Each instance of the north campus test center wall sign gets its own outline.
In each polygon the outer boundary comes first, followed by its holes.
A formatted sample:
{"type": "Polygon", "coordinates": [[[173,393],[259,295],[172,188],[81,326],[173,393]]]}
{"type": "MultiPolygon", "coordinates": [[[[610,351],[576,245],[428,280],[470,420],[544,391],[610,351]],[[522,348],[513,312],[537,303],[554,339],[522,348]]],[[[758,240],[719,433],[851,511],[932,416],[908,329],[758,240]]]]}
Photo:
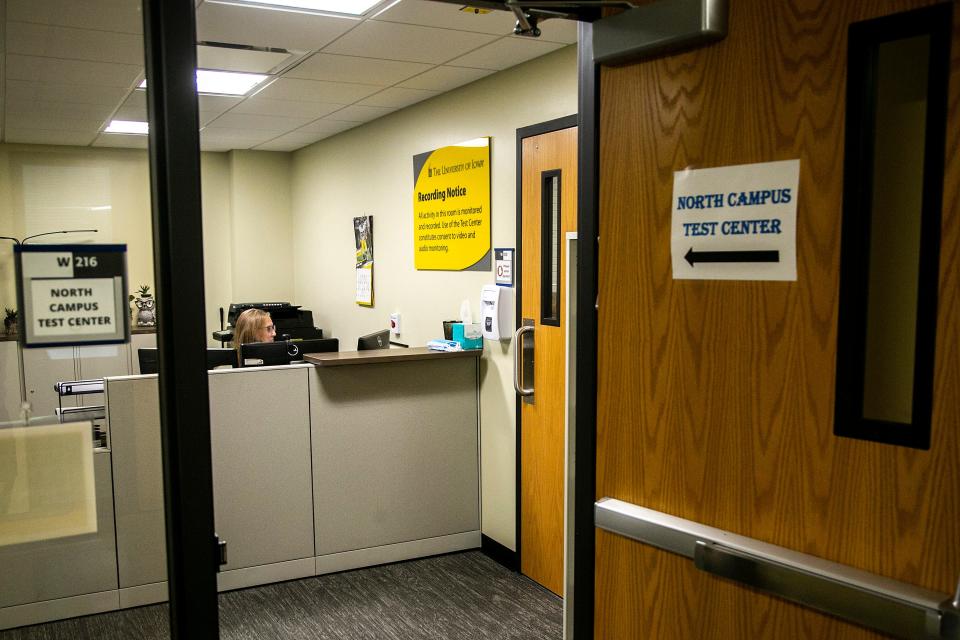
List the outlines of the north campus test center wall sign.
{"type": "Polygon", "coordinates": [[[799,159],[675,172],[672,208],[672,253],[673,275],[674,279],[796,280],[796,215],[799,175],[799,159]]]}
{"type": "Polygon", "coordinates": [[[87,344],[126,343],[129,335],[129,315],[126,290],[126,245],[44,245],[30,246],[18,245],[15,249],[22,340],[25,347],[42,347],[87,344]]]}

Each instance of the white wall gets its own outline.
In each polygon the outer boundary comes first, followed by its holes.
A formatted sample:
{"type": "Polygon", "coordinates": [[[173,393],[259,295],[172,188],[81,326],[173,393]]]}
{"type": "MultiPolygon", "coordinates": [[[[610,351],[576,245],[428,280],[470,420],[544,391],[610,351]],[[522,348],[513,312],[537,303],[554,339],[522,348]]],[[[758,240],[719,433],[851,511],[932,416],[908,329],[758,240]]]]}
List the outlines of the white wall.
{"type": "MultiPolygon", "coordinates": [[[[154,289],[149,159],[145,150],[0,144],[0,235],[19,237],[47,231],[72,228],[96,228],[98,233],[47,237],[45,242],[127,243],[128,284],[131,292],[143,283],[154,289]]],[[[270,152],[201,153],[206,322],[209,334],[219,327],[218,308],[235,301],[264,300],[289,300],[293,297],[292,228],[290,204],[290,154],[270,152]]],[[[12,242],[0,240],[0,307],[17,307],[12,242]]]]}
{"type": "MultiPolygon", "coordinates": [[[[341,338],[342,349],[350,349],[359,335],[387,327],[390,312],[402,313],[402,333],[396,340],[415,346],[442,335],[442,319],[457,319],[461,301],[469,299],[476,320],[481,286],[493,282],[493,272],[439,272],[414,270],[412,205],[413,175],[412,157],[416,154],[477,137],[491,136],[492,247],[516,246],[516,129],[577,112],[576,46],[571,46],[424,102],[293,153],[294,300],[312,310],[316,322],[327,334],[341,338]],[[374,215],[374,273],[375,307],[366,309],[355,304],[353,216],[374,215]]],[[[481,472],[483,533],[515,551],[516,468],[515,411],[510,342],[486,343],[481,368],[481,472]]]]}

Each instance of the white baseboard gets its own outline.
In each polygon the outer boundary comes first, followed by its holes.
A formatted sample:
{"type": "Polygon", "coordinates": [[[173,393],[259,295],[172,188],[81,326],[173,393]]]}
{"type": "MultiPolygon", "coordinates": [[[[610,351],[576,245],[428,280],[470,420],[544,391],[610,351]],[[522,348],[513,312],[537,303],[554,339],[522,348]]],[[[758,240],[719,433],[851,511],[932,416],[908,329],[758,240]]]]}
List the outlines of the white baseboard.
{"type": "Polygon", "coordinates": [[[477,548],[481,547],[481,532],[477,530],[472,531],[401,543],[325,555],[316,557],[316,571],[317,575],[406,560],[421,557],[477,548]]]}
{"type": "Polygon", "coordinates": [[[224,591],[313,576],[316,572],[313,557],[294,560],[221,572],[217,575],[218,591],[224,591]]]}
{"type": "Polygon", "coordinates": [[[7,629],[85,615],[113,611],[119,609],[119,596],[117,590],[101,592],[8,607],[0,608],[0,629],[7,629]]]}

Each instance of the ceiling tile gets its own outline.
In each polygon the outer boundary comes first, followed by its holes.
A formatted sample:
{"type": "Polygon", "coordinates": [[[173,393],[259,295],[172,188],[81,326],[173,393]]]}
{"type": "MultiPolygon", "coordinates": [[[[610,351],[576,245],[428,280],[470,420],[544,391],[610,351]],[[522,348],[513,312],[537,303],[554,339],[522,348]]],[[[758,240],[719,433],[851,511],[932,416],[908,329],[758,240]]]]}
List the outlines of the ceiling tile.
{"type": "Polygon", "coordinates": [[[512,37],[503,38],[492,44],[480,48],[452,61],[451,64],[455,65],[496,70],[502,70],[518,64],[541,56],[565,46],[559,43],[538,41],[530,38],[512,37]]]}
{"type": "Polygon", "coordinates": [[[223,4],[205,2],[197,9],[197,32],[198,40],[307,51],[319,49],[358,24],[357,20],[223,4]]]}
{"type": "Polygon", "coordinates": [[[440,91],[429,91],[417,89],[402,88],[394,87],[385,90],[361,101],[358,105],[385,107],[402,108],[430,98],[439,95],[440,91]]]}
{"type": "Polygon", "coordinates": [[[262,98],[258,96],[245,100],[233,109],[232,113],[264,115],[290,117],[306,117],[312,119],[319,118],[342,108],[345,104],[337,104],[314,102],[303,102],[262,98]]]}
{"type": "Polygon", "coordinates": [[[41,144],[87,146],[97,136],[97,132],[56,131],[37,129],[16,129],[8,126],[4,134],[4,141],[8,143],[41,144]]]}
{"type": "Polygon", "coordinates": [[[282,64],[293,59],[295,54],[270,51],[264,51],[213,46],[207,46],[199,45],[197,49],[197,68],[256,73],[267,73],[282,64]]]}
{"type": "Polygon", "coordinates": [[[134,106],[130,107],[122,107],[115,112],[112,117],[113,120],[138,121],[143,122],[147,121],[148,117],[147,111],[145,107],[139,107],[134,106]]]}
{"type": "Polygon", "coordinates": [[[97,85],[130,88],[142,73],[142,67],[112,63],[66,60],[9,54],[6,57],[7,79],[14,80],[38,81],[44,83],[83,85],[97,85]]]}
{"type": "Polygon", "coordinates": [[[397,86],[408,88],[438,91],[447,91],[474,81],[495,72],[489,69],[479,69],[448,66],[438,66],[397,86]]]}
{"type": "Polygon", "coordinates": [[[110,117],[114,107],[106,105],[98,105],[58,102],[6,100],[6,116],[28,116],[40,118],[70,118],[92,120],[103,122],[110,117]]]}
{"type": "Polygon", "coordinates": [[[578,41],[578,22],[573,20],[557,19],[550,19],[539,22],[538,26],[541,30],[541,35],[538,40],[558,42],[568,44],[576,44],[578,41]]]}
{"type": "Polygon", "coordinates": [[[93,104],[114,106],[120,102],[128,92],[130,88],[118,87],[108,87],[89,85],[48,84],[25,80],[12,80],[8,79],[6,85],[6,96],[8,100],[25,101],[56,102],[66,102],[82,104],[93,104]]]}
{"type": "Polygon", "coordinates": [[[121,107],[128,108],[141,108],[145,113],[147,109],[146,100],[146,91],[142,90],[133,90],[123,103],[121,107]]]}
{"type": "Polygon", "coordinates": [[[372,85],[389,86],[432,68],[431,64],[398,61],[318,53],[305,60],[286,73],[284,77],[343,82],[358,82],[372,85]]]}
{"type": "Polygon", "coordinates": [[[140,135],[106,134],[100,134],[93,143],[93,146],[100,147],[128,148],[147,149],[149,142],[148,136],[140,135]]]}
{"type": "Polygon", "coordinates": [[[246,149],[263,143],[278,136],[277,132],[261,131],[253,131],[245,129],[216,129],[207,127],[200,132],[201,143],[206,142],[217,145],[234,145],[229,148],[246,149]]]}
{"type": "Polygon", "coordinates": [[[362,24],[323,50],[329,53],[428,63],[442,63],[472,50],[496,39],[495,35],[471,33],[414,25],[373,21],[369,21],[362,24]]]}
{"type": "Polygon", "coordinates": [[[136,65],[141,68],[144,64],[143,41],[141,35],[110,32],[17,22],[9,22],[7,26],[6,52],[11,53],[54,58],[118,63],[136,65]]]}
{"type": "Polygon", "coordinates": [[[484,14],[461,11],[458,5],[441,3],[424,0],[403,0],[391,8],[376,16],[376,20],[420,25],[499,35],[512,34],[516,19],[510,11],[495,11],[484,14]]]}
{"type": "Polygon", "coordinates": [[[80,3],[76,0],[7,0],[7,20],[18,21],[128,33],[142,33],[141,0],[84,0],[80,3]]]}
{"type": "Polygon", "coordinates": [[[222,113],[227,110],[243,101],[243,97],[204,95],[198,97],[198,109],[201,111],[222,113]]]}
{"type": "Polygon", "coordinates": [[[323,138],[358,126],[359,122],[338,121],[322,119],[300,128],[293,133],[305,132],[321,134],[323,138]]]}
{"type": "Polygon", "coordinates": [[[293,118],[239,113],[232,111],[224,114],[209,124],[205,130],[218,129],[238,129],[242,130],[274,132],[274,135],[290,131],[306,124],[315,119],[307,117],[293,118]]]}
{"type": "Polygon", "coordinates": [[[37,129],[51,131],[98,132],[105,120],[97,117],[77,117],[66,115],[53,116],[48,114],[36,113],[7,113],[5,119],[6,126],[10,129],[37,129]]]}
{"type": "Polygon", "coordinates": [[[258,98],[280,99],[286,100],[349,104],[378,92],[382,87],[367,85],[307,80],[283,77],[275,81],[256,94],[258,98]]]}
{"type": "Polygon", "coordinates": [[[294,132],[286,134],[260,145],[254,147],[258,150],[283,151],[293,151],[313,143],[328,136],[323,134],[313,133],[294,132]]]}
{"type": "Polygon", "coordinates": [[[326,117],[325,119],[332,120],[354,122],[367,122],[383,116],[396,110],[395,108],[352,105],[338,111],[326,117]]]}

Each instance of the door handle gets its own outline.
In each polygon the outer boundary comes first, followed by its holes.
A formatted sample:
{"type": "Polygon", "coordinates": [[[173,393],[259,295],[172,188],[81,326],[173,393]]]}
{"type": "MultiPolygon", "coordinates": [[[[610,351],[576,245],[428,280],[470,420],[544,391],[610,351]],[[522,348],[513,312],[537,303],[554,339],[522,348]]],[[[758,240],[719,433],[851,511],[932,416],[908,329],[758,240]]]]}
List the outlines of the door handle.
{"type": "Polygon", "coordinates": [[[534,395],[534,388],[525,388],[521,386],[520,377],[522,369],[521,358],[523,350],[523,335],[527,333],[533,333],[534,329],[534,325],[523,325],[517,329],[514,335],[515,344],[514,359],[514,387],[517,394],[523,397],[529,397],[534,395]]]}

